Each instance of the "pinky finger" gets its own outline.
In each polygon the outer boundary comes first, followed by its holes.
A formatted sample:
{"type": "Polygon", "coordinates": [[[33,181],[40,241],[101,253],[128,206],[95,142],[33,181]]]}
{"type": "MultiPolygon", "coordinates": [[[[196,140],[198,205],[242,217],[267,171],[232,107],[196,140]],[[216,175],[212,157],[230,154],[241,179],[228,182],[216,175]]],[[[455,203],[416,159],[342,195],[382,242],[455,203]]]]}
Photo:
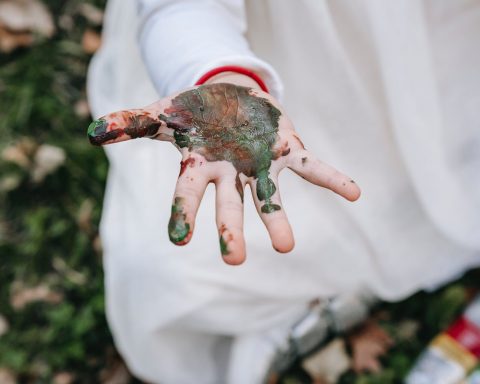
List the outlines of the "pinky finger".
{"type": "Polygon", "coordinates": [[[300,176],[313,184],[329,189],[350,201],[356,201],[360,196],[361,192],[359,187],[351,178],[340,172],[331,166],[319,160],[308,151],[306,150],[299,150],[290,156],[288,167],[300,176]]]}

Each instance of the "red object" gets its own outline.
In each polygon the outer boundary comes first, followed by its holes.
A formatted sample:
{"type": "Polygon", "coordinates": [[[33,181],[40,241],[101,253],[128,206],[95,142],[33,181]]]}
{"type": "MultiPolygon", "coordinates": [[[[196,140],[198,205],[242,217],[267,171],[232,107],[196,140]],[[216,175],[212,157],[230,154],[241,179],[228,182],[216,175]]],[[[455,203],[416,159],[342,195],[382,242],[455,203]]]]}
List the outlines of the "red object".
{"type": "Polygon", "coordinates": [[[245,68],[237,66],[222,66],[213,69],[205,73],[194,85],[201,85],[217,74],[225,72],[233,72],[242,74],[248,76],[258,83],[258,84],[263,91],[269,93],[268,89],[265,84],[263,80],[254,72],[245,68]]]}
{"type": "Polygon", "coordinates": [[[460,344],[480,359],[480,328],[465,317],[460,317],[457,321],[450,326],[446,332],[449,335],[453,338],[460,344]]]}

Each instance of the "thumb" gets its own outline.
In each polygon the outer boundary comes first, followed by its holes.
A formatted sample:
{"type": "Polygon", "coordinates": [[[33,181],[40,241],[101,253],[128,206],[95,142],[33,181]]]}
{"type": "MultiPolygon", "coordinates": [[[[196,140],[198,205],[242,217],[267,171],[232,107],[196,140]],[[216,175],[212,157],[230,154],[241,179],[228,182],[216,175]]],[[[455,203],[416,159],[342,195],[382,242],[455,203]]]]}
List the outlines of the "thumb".
{"type": "Polygon", "coordinates": [[[92,122],[88,128],[87,134],[91,144],[96,145],[100,145],[109,144],[142,137],[154,138],[159,135],[162,121],[158,118],[163,109],[160,102],[158,102],[141,109],[133,109],[120,111],[108,114],[92,122]]]}

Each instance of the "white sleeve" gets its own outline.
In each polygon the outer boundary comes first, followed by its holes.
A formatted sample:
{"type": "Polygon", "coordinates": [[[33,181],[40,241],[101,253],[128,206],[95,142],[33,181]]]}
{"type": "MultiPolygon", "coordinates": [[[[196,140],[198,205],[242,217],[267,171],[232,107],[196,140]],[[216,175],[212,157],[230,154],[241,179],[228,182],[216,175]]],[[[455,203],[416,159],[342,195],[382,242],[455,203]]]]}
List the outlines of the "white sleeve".
{"type": "Polygon", "coordinates": [[[246,28],[245,12],[243,0],[138,0],[140,19],[139,43],[143,58],[150,76],[158,93],[163,96],[193,85],[206,72],[217,67],[227,65],[235,65],[247,68],[258,74],[264,81],[273,97],[281,98],[282,84],[276,71],[267,63],[257,58],[251,50],[244,35],[246,28]]]}

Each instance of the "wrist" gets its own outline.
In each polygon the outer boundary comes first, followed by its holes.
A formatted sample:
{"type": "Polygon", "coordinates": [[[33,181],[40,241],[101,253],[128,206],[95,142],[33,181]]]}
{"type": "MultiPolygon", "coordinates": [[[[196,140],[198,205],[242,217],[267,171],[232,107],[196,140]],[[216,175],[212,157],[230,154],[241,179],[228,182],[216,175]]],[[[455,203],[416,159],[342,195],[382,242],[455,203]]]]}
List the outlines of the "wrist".
{"type": "Polygon", "coordinates": [[[224,82],[225,83],[230,83],[247,87],[259,89],[269,94],[269,92],[262,78],[258,74],[247,68],[238,66],[226,65],[228,66],[221,66],[213,69],[207,72],[197,81],[195,85],[207,84],[224,82]]]}
{"type": "Polygon", "coordinates": [[[262,90],[261,89],[260,85],[253,79],[249,76],[233,72],[223,72],[214,76],[207,80],[204,84],[223,83],[230,83],[241,86],[262,90]]]}

